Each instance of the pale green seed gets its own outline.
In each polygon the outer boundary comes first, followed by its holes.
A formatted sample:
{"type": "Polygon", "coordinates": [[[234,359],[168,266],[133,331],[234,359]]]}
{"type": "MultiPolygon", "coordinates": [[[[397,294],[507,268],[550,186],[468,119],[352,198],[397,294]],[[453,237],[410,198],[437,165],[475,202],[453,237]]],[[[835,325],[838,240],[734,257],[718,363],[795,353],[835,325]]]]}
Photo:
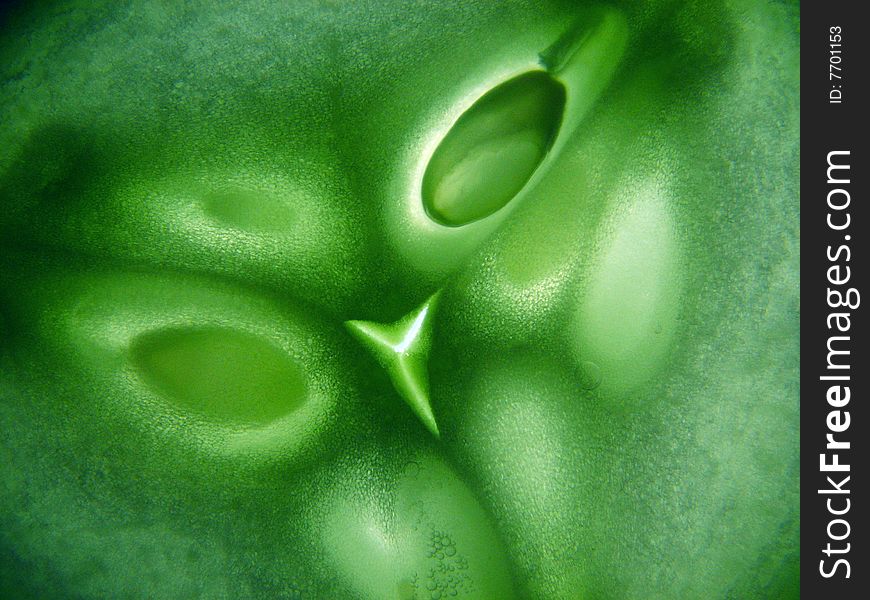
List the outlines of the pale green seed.
{"type": "Polygon", "coordinates": [[[518,76],[490,90],[462,115],[440,143],[428,165],[423,179],[422,196],[427,213],[440,224],[451,226],[460,226],[487,217],[502,208],[521,191],[546,156],[559,129],[565,104],[565,88],[544,71],[531,71],[518,76]]]}
{"type": "Polygon", "coordinates": [[[133,360],[144,378],[163,396],[185,411],[209,420],[226,423],[266,424],[295,409],[305,401],[306,385],[300,368],[280,349],[254,335],[225,328],[175,328],[156,331],[142,336],[133,343],[132,352],[133,360]]]}

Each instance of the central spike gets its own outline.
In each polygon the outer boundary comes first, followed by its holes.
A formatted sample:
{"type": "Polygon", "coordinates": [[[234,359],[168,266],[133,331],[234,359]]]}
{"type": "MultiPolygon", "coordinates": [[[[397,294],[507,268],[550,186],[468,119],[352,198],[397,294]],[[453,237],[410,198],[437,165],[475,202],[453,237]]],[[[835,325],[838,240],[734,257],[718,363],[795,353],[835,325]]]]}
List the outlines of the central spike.
{"type": "Polygon", "coordinates": [[[395,388],[433,435],[439,438],[440,434],[429,400],[428,359],[431,346],[433,313],[436,307],[438,296],[437,292],[418,308],[393,323],[385,324],[368,321],[352,320],[345,323],[351,333],[370,350],[389,375],[395,388]]]}

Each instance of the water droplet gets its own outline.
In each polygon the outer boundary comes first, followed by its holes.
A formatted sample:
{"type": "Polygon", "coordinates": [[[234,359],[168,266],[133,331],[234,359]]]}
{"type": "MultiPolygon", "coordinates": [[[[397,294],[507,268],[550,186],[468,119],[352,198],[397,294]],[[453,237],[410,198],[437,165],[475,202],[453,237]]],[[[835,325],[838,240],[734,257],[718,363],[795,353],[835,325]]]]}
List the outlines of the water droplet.
{"type": "Polygon", "coordinates": [[[300,368],[287,354],[260,337],[247,333],[224,328],[174,328],[148,333],[136,339],[131,347],[132,359],[146,380],[179,407],[214,421],[259,424],[267,423],[293,410],[302,404],[306,396],[306,385],[300,368]]]}
{"type": "Polygon", "coordinates": [[[416,587],[413,581],[409,579],[404,579],[397,584],[397,595],[400,600],[413,600],[416,596],[416,587]]]}
{"type": "Polygon", "coordinates": [[[427,167],[422,184],[422,196],[425,209],[432,218],[443,225],[461,226],[488,216],[502,208],[524,187],[546,155],[559,129],[565,105],[565,88],[544,71],[531,71],[513,78],[486,93],[460,117],[438,146],[427,167]]]}
{"type": "Polygon", "coordinates": [[[580,385],[583,389],[592,390],[596,388],[601,384],[602,376],[601,369],[596,363],[589,361],[582,361],[581,366],[582,372],[580,385]]]}
{"type": "Polygon", "coordinates": [[[404,466],[404,471],[407,476],[411,478],[417,477],[420,472],[420,464],[415,461],[410,461],[404,466]]]}

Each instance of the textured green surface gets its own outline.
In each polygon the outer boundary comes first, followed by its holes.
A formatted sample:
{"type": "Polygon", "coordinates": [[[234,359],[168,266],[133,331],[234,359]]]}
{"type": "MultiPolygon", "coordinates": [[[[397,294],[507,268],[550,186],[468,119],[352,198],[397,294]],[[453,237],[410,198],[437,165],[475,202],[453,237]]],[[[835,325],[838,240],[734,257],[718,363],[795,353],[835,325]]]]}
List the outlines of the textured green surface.
{"type": "MultiPolygon", "coordinates": [[[[797,4],[740,0],[705,2],[384,2],[107,2],[53,3],[6,17],[0,42],[0,597],[429,599],[448,598],[791,598],[798,589],[799,59],[797,4]],[[541,143],[555,120],[551,93],[531,103],[519,141],[503,113],[480,104],[489,92],[534,70],[566,91],[555,137],[541,143]],[[431,163],[434,182],[458,181],[433,213],[423,181],[431,163]],[[408,338],[421,308],[437,292],[437,306],[408,338]]],[[[501,94],[503,107],[522,104],[520,96],[501,94]]]]}

